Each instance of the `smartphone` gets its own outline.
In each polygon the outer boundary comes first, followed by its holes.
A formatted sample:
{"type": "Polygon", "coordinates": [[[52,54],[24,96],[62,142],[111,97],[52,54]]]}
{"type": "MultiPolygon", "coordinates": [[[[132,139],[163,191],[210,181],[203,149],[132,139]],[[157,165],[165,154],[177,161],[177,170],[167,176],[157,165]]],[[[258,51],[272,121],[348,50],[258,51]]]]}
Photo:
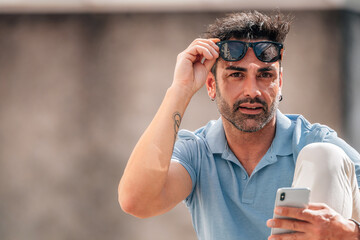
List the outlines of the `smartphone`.
{"type": "MultiPolygon", "coordinates": [[[[275,203],[275,207],[280,206],[289,207],[304,208],[309,204],[310,190],[309,188],[279,188],[277,191],[275,203]]],[[[272,228],[271,230],[271,234],[277,234],[290,233],[294,232],[294,231],[286,229],[276,228],[272,228]]],[[[274,214],[273,218],[285,218],[287,217],[279,216],[275,214],[274,214]]]]}

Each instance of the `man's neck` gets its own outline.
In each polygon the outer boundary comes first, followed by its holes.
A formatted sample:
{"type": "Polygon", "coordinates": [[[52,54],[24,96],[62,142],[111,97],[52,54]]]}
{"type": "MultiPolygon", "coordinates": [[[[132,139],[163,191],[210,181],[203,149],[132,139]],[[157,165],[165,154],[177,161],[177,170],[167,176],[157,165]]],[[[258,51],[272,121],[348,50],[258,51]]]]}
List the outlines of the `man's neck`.
{"type": "Polygon", "coordinates": [[[261,130],[254,132],[245,132],[241,131],[236,128],[228,121],[222,117],[224,129],[227,141],[230,148],[250,176],[253,171],[263,156],[264,156],[271,145],[273,140],[275,136],[276,122],[276,114],[273,119],[265,126],[261,130]]]}

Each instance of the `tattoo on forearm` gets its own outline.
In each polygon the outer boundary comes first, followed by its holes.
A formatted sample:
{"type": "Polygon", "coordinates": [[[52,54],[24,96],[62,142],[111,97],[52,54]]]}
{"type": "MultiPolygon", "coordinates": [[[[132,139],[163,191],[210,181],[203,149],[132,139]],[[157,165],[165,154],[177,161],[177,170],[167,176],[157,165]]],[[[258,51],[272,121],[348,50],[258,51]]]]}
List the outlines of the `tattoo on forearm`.
{"type": "Polygon", "coordinates": [[[178,133],[181,121],[181,114],[179,112],[175,112],[173,115],[174,123],[174,138],[176,141],[177,133],[178,133]]]}

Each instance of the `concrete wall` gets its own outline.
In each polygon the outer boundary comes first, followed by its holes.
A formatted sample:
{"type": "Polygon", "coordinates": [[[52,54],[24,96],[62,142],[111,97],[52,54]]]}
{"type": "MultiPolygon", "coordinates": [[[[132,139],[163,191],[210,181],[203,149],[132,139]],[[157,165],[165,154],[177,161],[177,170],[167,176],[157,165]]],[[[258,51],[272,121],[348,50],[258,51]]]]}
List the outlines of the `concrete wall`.
{"type": "Polygon", "coordinates": [[[344,59],[344,63],[343,67],[344,71],[344,76],[347,80],[344,90],[344,114],[346,117],[344,126],[346,134],[349,138],[350,143],[360,151],[360,128],[358,127],[359,123],[360,115],[360,107],[359,109],[360,97],[359,93],[360,91],[360,70],[359,66],[360,58],[360,48],[359,44],[360,40],[360,13],[350,12],[346,12],[344,16],[344,23],[346,27],[343,30],[345,50],[343,53],[344,59]]]}
{"type": "MultiPolygon", "coordinates": [[[[138,220],[122,212],[117,203],[117,186],[128,158],[136,142],[154,115],[167,89],[171,84],[176,55],[204,30],[206,25],[224,14],[218,13],[70,15],[0,15],[0,226],[0,240],[11,240],[117,239],[128,240],[196,239],[189,215],[183,203],[167,214],[150,219],[138,220]]],[[[325,123],[343,134],[341,114],[342,100],[340,89],[342,85],[340,62],[341,42],[339,12],[295,12],[296,19],[287,40],[284,64],[284,99],[280,107],[285,113],[301,113],[311,121],[325,123]]],[[[208,98],[204,87],[194,98],[190,104],[183,121],[182,127],[194,130],[208,121],[219,117],[214,104],[208,98]]]]}

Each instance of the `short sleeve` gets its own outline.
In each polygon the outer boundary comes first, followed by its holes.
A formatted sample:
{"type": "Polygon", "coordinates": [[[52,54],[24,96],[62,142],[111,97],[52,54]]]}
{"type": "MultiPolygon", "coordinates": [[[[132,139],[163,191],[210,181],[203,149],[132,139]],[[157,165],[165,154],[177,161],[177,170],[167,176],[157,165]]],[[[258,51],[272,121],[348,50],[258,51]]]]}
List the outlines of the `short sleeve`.
{"type": "Polygon", "coordinates": [[[194,189],[196,184],[197,176],[195,162],[197,159],[197,145],[195,140],[191,139],[180,139],[176,141],[173,152],[171,160],[179,163],[186,169],[190,176],[192,181],[192,190],[188,197],[185,199],[185,203],[187,203],[191,200],[194,189]]]}

